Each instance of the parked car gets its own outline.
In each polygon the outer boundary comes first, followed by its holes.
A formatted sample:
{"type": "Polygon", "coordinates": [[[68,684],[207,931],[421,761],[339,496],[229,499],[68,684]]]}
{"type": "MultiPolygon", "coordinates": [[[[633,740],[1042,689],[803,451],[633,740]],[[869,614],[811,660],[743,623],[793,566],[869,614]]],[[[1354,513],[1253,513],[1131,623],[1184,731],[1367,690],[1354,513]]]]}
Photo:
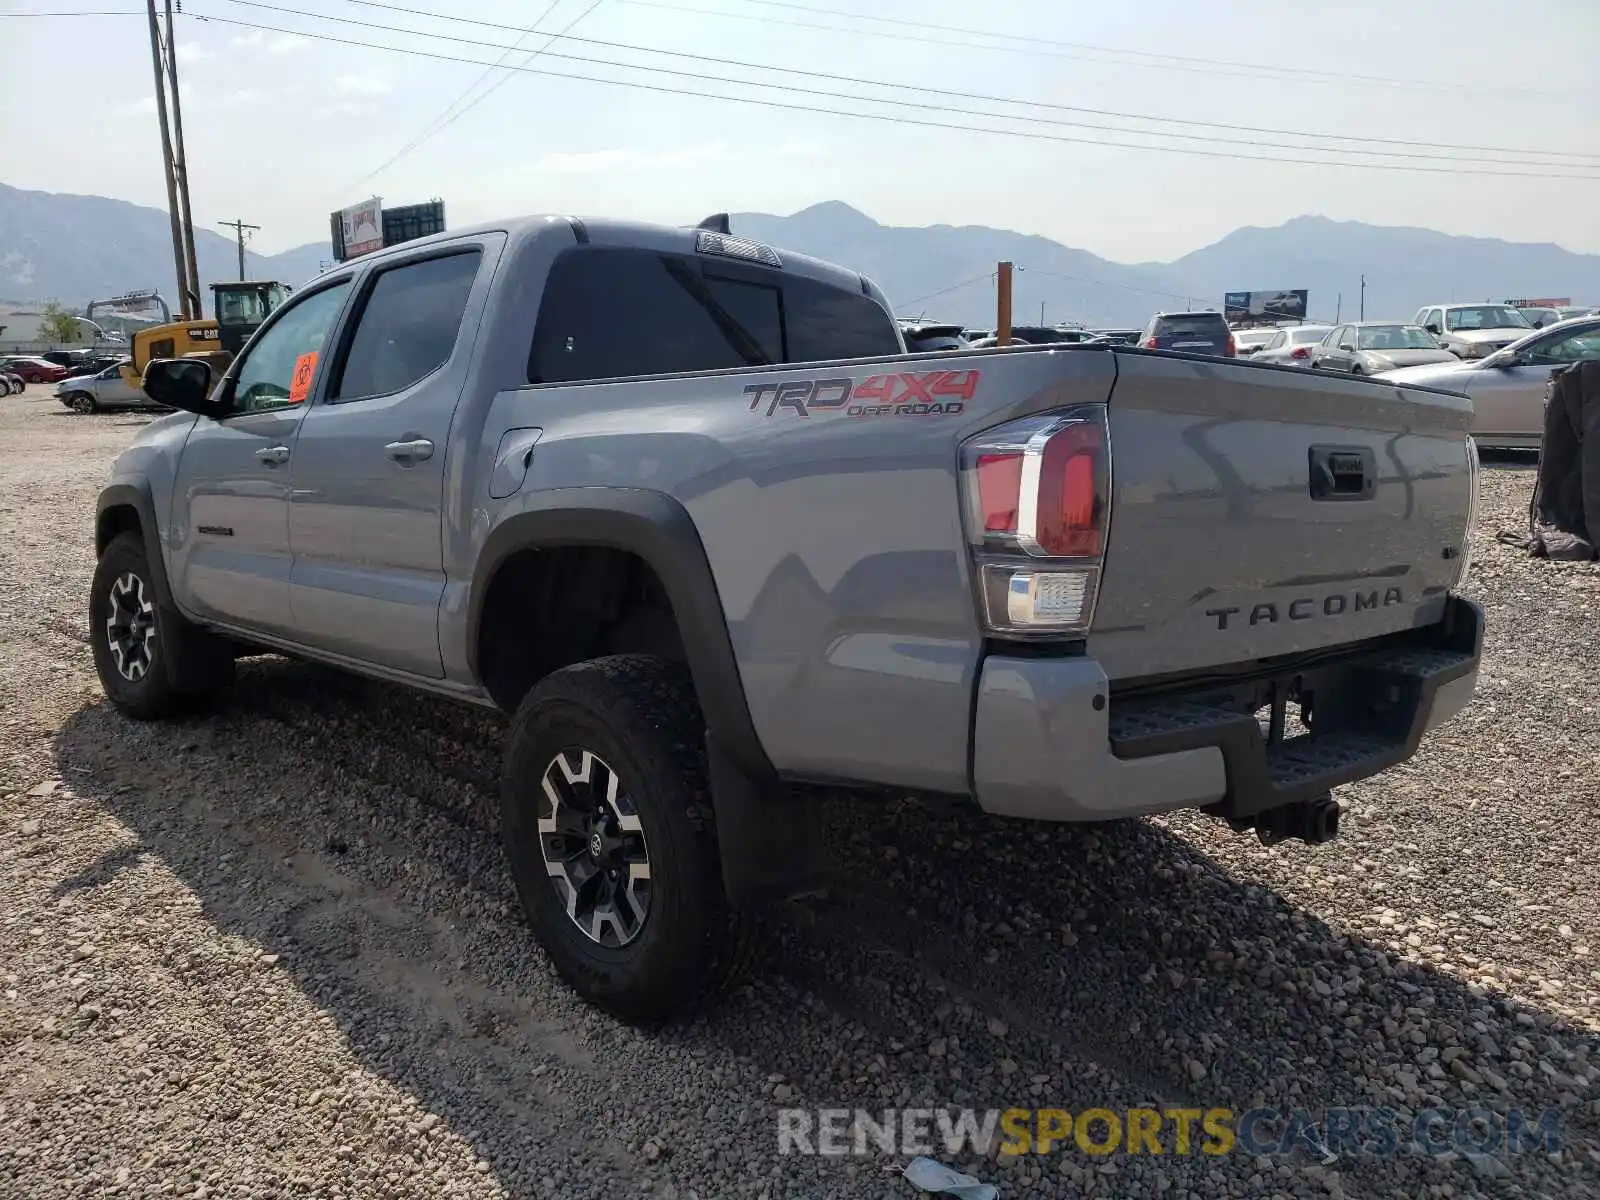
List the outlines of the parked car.
{"type": "Polygon", "coordinates": [[[1092,331],[1095,341],[1125,345],[1136,345],[1140,336],[1141,330],[1137,329],[1101,329],[1092,331]]]}
{"type": "Polygon", "coordinates": [[[901,322],[901,332],[908,351],[921,352],[965,349],[969,345],[960,325],[925,322],[901,322]]]}
{"type": "Polygon", "coordinates": [[[1377,321],[1349,323],[1330,330],[1313,350],[1311,366],[1319,369],[1345,371],[1354,374],[1380,374],[1400,367],[1459,361],[1456,356],[1441,346],[1427,331],[1416,325],[1377,321]]]}
{"type": "Polygon", "coordinates": [[[1011,332],[1013,340],[1021,340],[1031,345],[1058,345],[1079,344],[1091,340],[1092,336],[1089,331],[1080,328],[1049,326],[1013,325],[1011,332]]]}
{"type": "Polygon", "coordinates": [[[19,375],[6,371],[0,370],[0,383],[4,383],[6,395],[22,394],[27,384],[19,375]]]}
{"type": "Polygon", "coordinates": [[[1087,823],[1200,807],[1266,839],[1330,840],[1339,820],[1328,789],[1387,770],[1472,698],[1482,641],[1482,610],[1459,596],[1477,482],[1465,397],[1321,375],[1289,389],[1272,370],[1103,347],[907,356],[883,292],[857,273],[711,230],[531,217],[434,235],[335,265],[276,310],[217,379],[199,357],[152,362],[145,388],[196,417],[152,422],[117,459],[98,502],[88,628],[101,685],[119,710],[147,721],[199,709],[233,679],[236,643],[273,648],[510,713],[498,824],[522,906],[553,967],[584,998],[630,1021],[652,1022],[697,1007],[738,978],[762,903],[815,887],[825,868],[818,796],[784,781],[959,796],[1000,817],[1087,823]]]}
{"type": "Polygon", "coordinates": [[[1322,325],[1303,325],[1276,329],[1269,341],[1251,357],[1250,361],[1295,367],[1310,367],[1314,348],[1333,327],[1322,325]]]}
{"type": "Polygon", "coordinates": [[[52,351],[42,352],[39,357],[71,370],[87,358],[90,352],[84,349],[76,350],[52,351]]]}
{"type": "Polygon", "coordinates": [[[984,328],[965,327],[962,331],[963,336],[967,339],[969,343],[985,338],[994,337],[994,329],[984,328]]]}
{"type": "Polygon", "coordinates": [[[1600,315],[1600,308],[1589,306],[1565,306],[1556,309],[1559,320],[1563,321],[1582,316],[1600,315]]]}
{"type": "Polygon", "coordinates": [[[1234,358],[1236,352],[1235,335],[1228,327],[1223,315],[1213,310],[1199,312],[1159,313],[1152,317],[1140,336],[1140,345],[1147,349],[1172,350],[1234,358]]]}
{"type": "Polygon", "coordinates": [[[1481,445],[1492,448],[1537,448],[1542,441],[1545,389],[1551,374],[1575,362],[1600,359],[1600,316],[1576,318],[1529,333],[1521,340],[1484,359],[1398,369],[1383,376],[1384,381],[1410,385],[1415,384],[1463,392],[1473,400],[1474,412],[1471,433],[1481,445]]]}
{"type": "Polygon", "coordinates": [[[67,369],[38,356],[12,356],[0,361],[0,368],[19,376],[27,383],[32,384],[57,382],[68,377],[67,369]]]}
{"type": "Polygon", "coordinates": [[[1446,349],[1463,359],[1483,358],[1521,338],[1533,327],[1514,306],[1502,304],[1484,303],[1480,304],[1450,304],[1426,306],[1418,310],[1411,324],[1423,327],[1446,349]]]}
{"type": "Polygon", "coordinates": [[[118,355],[101,355],[84,359],[69,368],[69,378],[96,374],[109,366],[126,361],[126,357],[118,355]]]}
{"type": "Polygon", "coordinates": [[[155,407],[154,403],[141,388],[135,388],[124,379],[121,370],[121,361],[117,361],[91,376],[70,377],[56,384],[56,396],[60,403],[76,412],[86,414],[109,408],[136,408],[155,407]]]}
{"type": "Polygon", "coordinates": [[[1237,355],[1242,357],[1253,356],[1269,342],[1273,339],[1277,332],[1276,328],[1254,328],[1232,331],[1237,355]]]}

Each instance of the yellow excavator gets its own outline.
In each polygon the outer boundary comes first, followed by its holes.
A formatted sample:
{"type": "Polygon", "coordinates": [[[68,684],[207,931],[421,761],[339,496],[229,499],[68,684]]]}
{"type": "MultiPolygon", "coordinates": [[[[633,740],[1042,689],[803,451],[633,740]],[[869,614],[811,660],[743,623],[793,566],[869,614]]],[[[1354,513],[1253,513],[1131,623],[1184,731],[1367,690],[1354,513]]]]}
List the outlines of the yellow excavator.
{"type": "Polygon", "coordinates": [[[293,288],[278,281],[244,281],[212,284],[215,318],[169,323],[140,330],[130,336],[129,358],[119,369],[124,382],[136,389],[141,388],[144,369],[152,359],[195,356],[207,358],[213,368],[212,380],[219,379],[224,368],[237,355],[256,328],[289,297],[293,288]]]}

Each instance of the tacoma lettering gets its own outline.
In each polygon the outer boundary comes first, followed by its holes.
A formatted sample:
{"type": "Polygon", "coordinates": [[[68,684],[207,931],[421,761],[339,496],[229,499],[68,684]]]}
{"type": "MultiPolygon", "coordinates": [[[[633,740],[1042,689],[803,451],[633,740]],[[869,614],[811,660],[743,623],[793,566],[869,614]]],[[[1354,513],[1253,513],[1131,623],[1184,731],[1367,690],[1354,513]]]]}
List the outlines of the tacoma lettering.
{"type": "MultiPolygon", "coordinates": [[[[1291,600],[1285,605],[1275,602],[1259,602],[1249,610],[1246,624],[1251,627],[1278,623],[1283,620],[1297,621],[1312,620],[1318,616],[1339,617],[1349,612],[1361,612],[1404,603],[1402,588],[1390,587],[1381,591],[1376,589],[1366,592],[1336,593],[1323,597],[1302,597],[1291,600]]],[[[1245,611],[1239,605],[1204,610],[1204,615],[1215,620],[1217,630],[1224,631],[1230,627],[1230,618],[1245,611]]]]}

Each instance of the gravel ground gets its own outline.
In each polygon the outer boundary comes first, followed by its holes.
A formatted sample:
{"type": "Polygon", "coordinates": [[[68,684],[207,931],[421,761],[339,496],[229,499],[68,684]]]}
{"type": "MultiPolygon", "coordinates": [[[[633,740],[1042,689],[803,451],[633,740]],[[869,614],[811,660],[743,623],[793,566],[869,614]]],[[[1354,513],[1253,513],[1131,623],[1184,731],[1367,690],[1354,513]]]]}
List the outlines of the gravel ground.
{"type": "Polygon", "coordinates": [[[1489,471],[1473,589],[1488,607],[1491,628],[1478,701],[1403,767],[1342,793],[1348,813],[1337,844],[1268,848],[1197,816],[1074,831],[931,813],[914,806],[835,808],[831,828],[855,883],[778,921],[754,982],[705,1019],[655,1035],[630,1031],[572,1001],[527,937],[498,851],[492,809],[503,726],[498,719],[273,657],[248,661],[224,709],[207,721],[140,727],[112,713],[95,682],[84,632],[93,500],[110,458],[145,418],[66,415],[36,389],[0,402],[0,639],[0,1196],[657,1197],[912,1195],[883,1153],[841,1161],[776,1154],[777,1107],[1278,1106],[1560,1108],[1564,1149],[1496,1162],[1479,1158],[1091,1157],[1079,1152],[959,1162],[1012,1196],[1600,1196],[1600,643],[1593,635],[1600,570],[1530,562],[1491,537],[1522,520],[1533,476],[1525,463],[1489,471]]]}

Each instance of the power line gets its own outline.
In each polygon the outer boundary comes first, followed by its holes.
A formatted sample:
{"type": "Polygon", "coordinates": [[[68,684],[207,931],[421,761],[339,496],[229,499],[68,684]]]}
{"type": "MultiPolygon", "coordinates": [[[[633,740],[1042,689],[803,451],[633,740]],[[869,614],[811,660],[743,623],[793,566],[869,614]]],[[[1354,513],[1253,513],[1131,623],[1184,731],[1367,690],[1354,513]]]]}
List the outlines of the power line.
{"type": "Polygon", "coordinates": [[[901,303],[896,307],[907,308],[981,282],[991,282],[994,278],[996,272],[992,272],[957,283],[928,294],[901,303]]]}
{"type": "MultiPolygon", "coordinates": [[[[1513,171],[1256,155],[1183,146],[1152,145],[956,123],[881,113],[843,110],[760,98],[727,95],[623,80],[554,71],[522,66],[504,70],[682,96],[930,128],[1068,144],[1162,152],[1228,160],[1441,174],[1600,181],[1600,175],[1513,171]]],[[[779,91],[861,103],[898,104],[902,102],[781,84],[759,83],[647,65],[551,53],[547,57],[741,87],[759,87],[765,92],[779,91]]],[[[190,12],[197,19],[264,31],[284,33],[338,44],[428,57],[435,60],[485,66],[480,60],[367,42],[190,12]]],[[[232,1],[302,15],[314,20],[327,19],[409,36],[505,49],[499,44],[340,18],[332,18],[241,0],[232,1]]],[[[1031,118],[924,104],[917,108],[990,119],[1019,121],[1031,118]]],[[[1286,147],[1304,153],[1335,154],[1380,153],[1324,147],[1286,147]]],[[[1156,132],[1121,131],[1134,137],[1178,136],[1156,132]]],[[[1416,156],[1428,161],[1471,162],[1416,156]]],[[[1532,166],[1562,165],[1517,163],[1532,166]]]]}
{"type": "MultiPolygon", "coordinates": [[[[1149,115],[886,81],[666,49],[562,33],[543,34],[551,39],[715,64],[923,94],[1108,117],[1123,120],[1142,121],[1289,137],[1493,154],[1526,155],[1600,161],[1600,155],[1506,147],[1482,146],[1426,141],[1333,134],[1149,115]]],[[[423,31],[403,30],[393,26],[284,7],[259,0],[226,0],[242,6],[394,32],[401,32],[486,47],[499,46],[495,43],[423,31]]],[[[1401,154],[1387,151],[1298,145],[1211,136],[1198,139],[1226,144],[1332,153],[1362,153],[1370,156],[1465,161],[1449,154],[1401,154]]],[[[409,9],[377,0],[347,0],[351,5],[528,35],[530,28],[440,13],[409,9]]],[[[1164,130],[1127,129],[1093,123],[1028,117],[1049,123],[1138,136],[1180,136],[1164,130]]],[[[661,68],[548,52],[544,56],[655,71],[661,68]]],[[[1519,158],[1506,160],[1484,159],[1480,161],[1533,166],[1559,166],[1519,158]]],[[[974,113],[970,110],[946,109],[959,114],[1017,120],[1009,114],[974,113]]],[[[816,93],[837,98],[838,93],[816,93]]]]}
{"type": "MultiPolygon", "coordinates": [[[[1355,143],[1358,148],[1347,150],[1336,147],[1310,146],[1217,137],[1202,137],[1201,141],[1318,153],[1341,153],[1447,162],[1467,162],[1478,161],[1503,165],[1561,166],[1561,163],[1542,163],[1528,159],[1462,158],[1452,154],[1403,154],[1359,148],[1361,143],[1487,154],[1521,155],[1580,160],[1600,160],[1600,155],[1532,148],[1492,146],[1326,133],[1133,113],[916,85],[757,63],[723,57],[660,49],[628,43],[572,35],[567,32],[547,33],[527,27],[402,7],[373,0],[346,0],[350,4],[409,15],[518,33],[523,36],[537,31],[552,41],[559,40],[744,68],[924,94],[974,100],[988,103],[1030,107],[1108,117],[1121,120],[1171,124],[1191,128],[1206,128],[1298,138],[1355,143]]],[[[323,19],[412,36],[428,37],[499,49],[501,44],[337,17],[248,0],[227,0],[232,3],[315,19],[323,19]]],[[[1127,129],[1088,122],[1046,120],[1047,123],[1143,137],[1167,137],[1186,136],[1163,130],[1127,129]]],[[[541,47],[543,56],[631,69],[660,72],[662,68],[547,52],[541,47]]],[[[1025,119],[1008,114],[974,112],[969,109],[936,109],[957,114],[1005,120],[1025,119]]],[[[873,97],[844,96],[837,93],[812,92],[825,97],[888,103],[873,97]]],[[[697,79],[712,79],[718,82],[743,83],[718,76],[707,76],[681,72],[667,72],[697,79]]],[[[474,88],[513,51],[513,47],[502,52],[501,62],[486,65],[486,72],[473,84],[474,88]]],[[[440,130],[431,128],[424,136],[401,150],[403,155],[440,130]]],[[[593,6],[567,27],[568,31],[588,15],[593,6]]],[[[102,15],[86,13],[82,14],[19,14],[24,15],[102,15]]],[[[1589,167],[1590,161],[1578,161],[1574,166],[1589,167]]],[[[618,0],[624,3],[642,3],[642,0],[618,0]]],[[[458,113],[448,119],[447,125],[463,114],[458,113]]],[[[507,73],[495,86],[500,86],[509,77],[507,73]]],[[[1161,147],[1138,146],[1129,148],[1157,149],[1161,147]]],[[[365,182],[375,171],[356,183],[365,182]]],[[[649,7],[675,7],[656,4],[649,7]]],[[[704,15],[739,15],[708,13],[704,15]]]]}
{"type": "MultiPolygon", "coordinates": [[[[489,88],[464,107],[453,113],[449,112],[496,69],[503,65],[528,34],[535,32],[533,27],[528,27],[512,47],[507,48],[497,61],[486,69],[462,95],[446,109],[442,119],[438,118],[420,135],[404,146],[396,154],[352,185],[351,189],[378,175],[474,108],[512,77],[509,73],[504,74],[489,88]]],[[[594,0],[572,21],[565,26],[562,33],[569,31],[586,18],[598,7],[602,0],[594,0]]],[[[524,58],[521,65],[525,67],[554,43],[554,34],[547,41],[524,58]]],[[[535,27],[550,15],[562,0],[552,1],[533,25],[535,27]]]]}
{"type": "Polygon", "coordinates": [[[219,220],[218,224],[224,227],[233,228],[236,234],[239,281],[246,281],[245,247],[247,231],[251,233],[259,231],[260,226],[246,223],[239,219],[232,221],[219,220]]]}
{"type": "Polygon", "coordinates": [[[1213,75],[1218,66],[1269,74],[1275,79],[1305,77],[1309,83],[1368,83],[1402,87],[1467,91],[1477,94],[1486,91],[1510,91],[1525,94],[1548,95],[1552,93],[1516,88],[1485,88],[1478,84],[1453,84],[1371,75],[1300,68],[1100,46],[1064,40],[929,23],[821,7],[784,0],[746,0],[753,5],[902,27],[906,26],[967,36],[979,36],[1034,45],[1045,45],[1119,56],[1155,59],[1154,63],[1127,66],[1185,64],[1213,75]]]}
{"type": "MultiPolygon", "coordinates": [[[[901,30],[894,32],[850,28],[757,15],[696,8],[652,0],[618,0],[618,3],[712,17],[894,40],[898,42],[916,42],[967,50],[978,49],[1008,53],[1096,62],[1107,61],[1083,54],[1043,49],[1038,46],[976,45],[969,41],[955,41],[929,37],[901,30]]],[[[1539,91],[1531,89],[1476,87],[1469,85],[1445,85],[1402,81],[1396,85],[1426,90],[1468,90],[1478,92],[1500,91],[1551,98],[1575,99],[1588,97],[1583,93],[1539,91]]],[[[1268,78],[1278,82],[1296,81],[1284,76],[1263,76],[1258,72],[1229,70],[1222,66],[1143,63],[1133,62],[1119,65],[1199,72],[1211,76],[1229,76],[1245,78],[1268,78]]],[[[1336,77],[1327,79],[1303,79],[1298,81],[1331,85],[1366,86],[1365,82],[1336,77]]],[[[986,31],[971,31],[964,36],[1013,36],[990,34],[986,31]]],[[[934,29],[947,28],[919,23],[914,28],[934,29]]],[[[1045,39],[1023,38],[1029,42],[1041,42],[1045,39]]]]}

